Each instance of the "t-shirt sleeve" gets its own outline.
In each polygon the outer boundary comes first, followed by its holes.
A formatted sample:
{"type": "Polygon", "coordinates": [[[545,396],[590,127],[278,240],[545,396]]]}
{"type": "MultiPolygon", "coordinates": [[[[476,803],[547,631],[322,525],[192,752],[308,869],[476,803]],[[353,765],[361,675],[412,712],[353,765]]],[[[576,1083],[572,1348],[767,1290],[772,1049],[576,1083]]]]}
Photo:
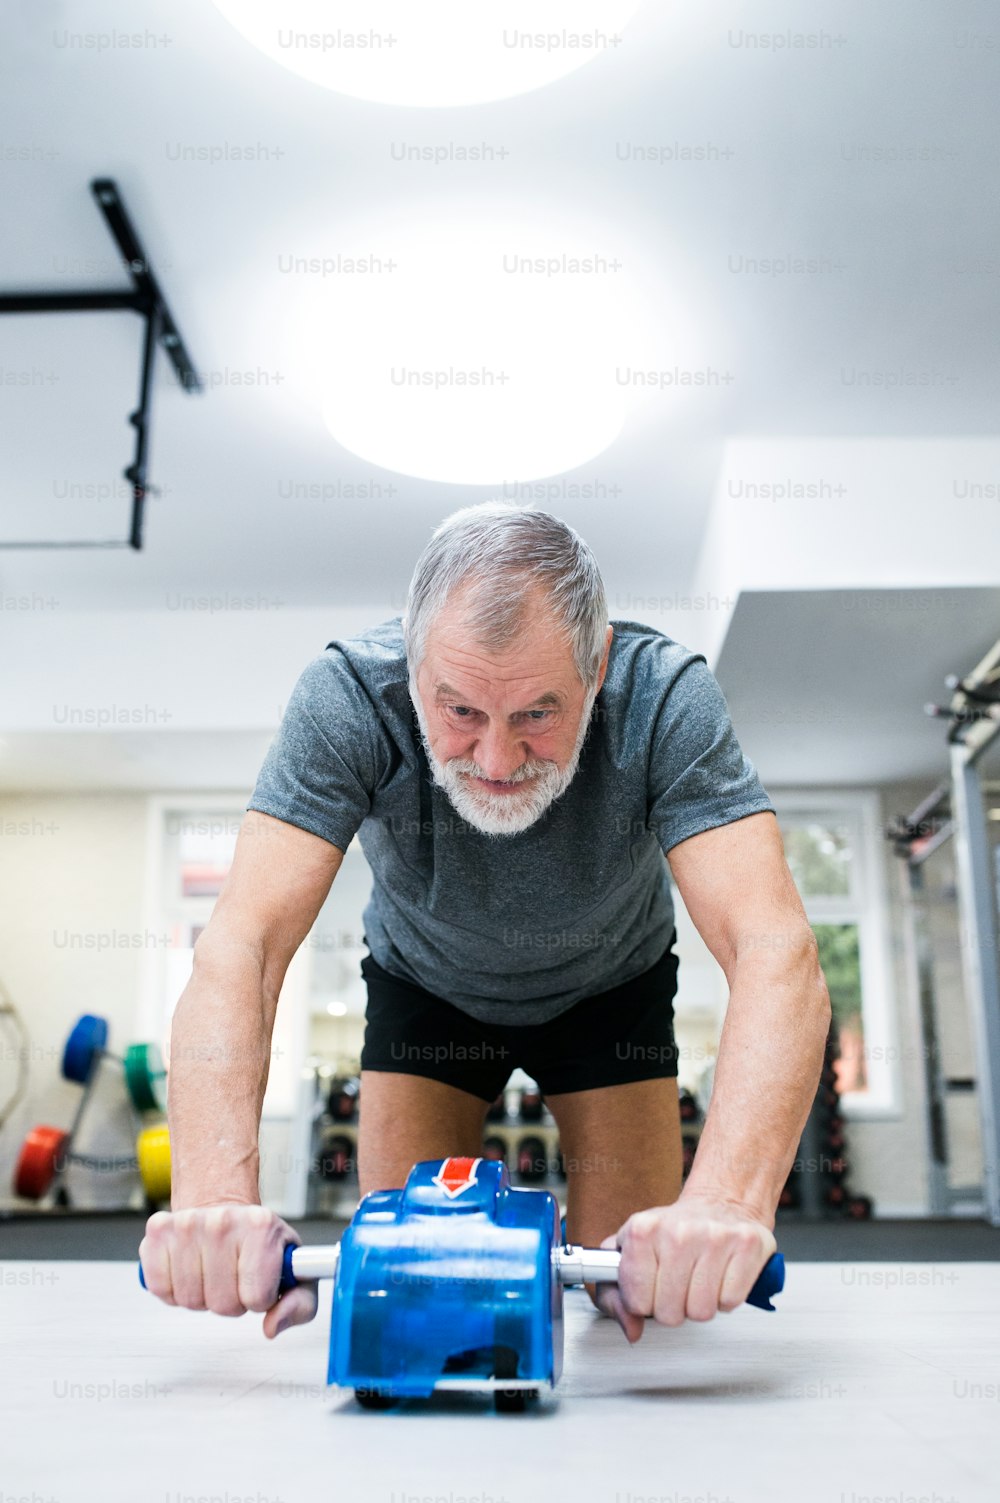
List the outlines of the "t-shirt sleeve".
{"type": "Polygon", "coordinates": [[[370,809],[380,772],[381,727],[375,707],[341,653],[335,648],[320,655],[305,667],[294,687],[280,725],[263,762],[247,809],[261,811],[318,835],[345,851],[370,809]]]}
{"type": "Polygon", "coordinates": [[[775,811],[755,769],[738,742],[720,686],[703,658],[696,657],[687,664],[672,682],[654,724],[650,758],[648,823],[665,853],[685,839],[760,811],[775,811]]]}

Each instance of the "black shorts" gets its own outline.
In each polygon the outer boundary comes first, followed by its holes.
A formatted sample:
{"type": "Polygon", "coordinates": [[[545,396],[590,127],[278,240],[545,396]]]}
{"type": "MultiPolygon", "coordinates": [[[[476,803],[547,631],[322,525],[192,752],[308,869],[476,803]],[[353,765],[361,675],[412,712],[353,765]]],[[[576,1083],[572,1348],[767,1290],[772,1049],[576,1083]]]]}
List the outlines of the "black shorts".
{"type": "Polygon", "coordinates": [[[673,1027],[673,999],[676,993],[678,959],[673,950],[675,931],[665,952],[651,968],[621,985],[579,1001],[548,1023],[501,1025],[477,1021],[452,1004],[385,970],[367,953],[360,963],[368,994],[361,1070],[415,1074],[457,1087],[492,1103],[504,1088],[512,1071],[519,1066],[535,1081],[545,1096],[677,1075],[677,1052],[673,1027]]]}

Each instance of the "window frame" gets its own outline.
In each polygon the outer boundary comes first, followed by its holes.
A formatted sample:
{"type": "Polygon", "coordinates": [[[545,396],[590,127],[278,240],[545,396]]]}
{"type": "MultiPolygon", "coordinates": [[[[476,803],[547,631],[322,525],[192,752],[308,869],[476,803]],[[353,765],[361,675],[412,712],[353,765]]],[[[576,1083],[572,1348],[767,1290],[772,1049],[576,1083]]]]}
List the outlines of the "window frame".
{"type": "Polygon", "coordinates": [[[890,934],[890,915],[885,867],[881,799],[876,789],[768,789],[780,826],[786,815],[796,822],[832,820],[847,825],[853,856],[848,894],[835,896],[800,896],[811,925],[857,923],[860,961],[861,1001],[869,1091],[844,1093],[839,1100],[845,1117],[857,1120],[901,1119],[904,1114],[897,997],[890,934]]]}
{"type": "MultiPolygon", "coordinates": [[[[171,893],[168,865],[173,837],[166,831],[166,817],[173,812],[182,816],[217,813],[242,826],[251,792],[233,789],[210,792],[153,793],[147,796],[146,869],[144,879],[144,908],[147,928],[154,932],[163,927],[169,910],[193,919],[202,907],[208,916],[215,907],[217,896],[176,896],[171,893]]],[[[307,1052],[308,1010],[306,1003],[310,970],[306,943],[302,944],[290,963],[284,981],[272,1039],[272,1057],[260,1120],[291,1120],[300,1110],[296,1097],[301,1068],[307,1052]]],[[[167,1042],[172,1012],[165,1014],[166,976],[164,946],[147,946],[143,949],[136,1011],[137,1035],[167,1042]]]]}

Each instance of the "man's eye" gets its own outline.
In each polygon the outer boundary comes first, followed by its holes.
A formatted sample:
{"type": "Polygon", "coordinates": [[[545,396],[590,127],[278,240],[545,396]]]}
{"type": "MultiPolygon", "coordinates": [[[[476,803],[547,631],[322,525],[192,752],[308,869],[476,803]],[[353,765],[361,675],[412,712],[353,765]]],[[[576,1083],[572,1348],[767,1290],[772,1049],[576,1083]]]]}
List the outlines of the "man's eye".
{"type": "MultiPolygon", "coordinates": [[[[460,718],[467,718],[479,713],[470,707],[462,705],[450,705],[446,707],[450,714],[460,718]]],[[[552,711],[544,709],[534,709],[526,712],[522,712],[523,716],[537,722],[545,719],[551,716],[552,711]]]]}

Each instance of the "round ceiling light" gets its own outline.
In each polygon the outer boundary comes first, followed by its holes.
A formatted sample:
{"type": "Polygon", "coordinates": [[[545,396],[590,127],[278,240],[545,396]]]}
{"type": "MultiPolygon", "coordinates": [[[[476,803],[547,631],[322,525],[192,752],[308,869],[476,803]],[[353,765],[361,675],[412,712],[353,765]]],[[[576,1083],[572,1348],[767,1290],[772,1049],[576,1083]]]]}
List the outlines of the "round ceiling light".
{"type": "Polygon", "coordinates": [[[435,108],[465,106],[508,98],[542,87],[623,46],[623,30],[643,0],[509,0],[494,6],[486,0],[432,0],[421,6],[413,0],[342,0],[333,8],[327,0],[212,0],[218,10],[245,39],[287,70],[322,86],[353,97],[386,104],[435,108]]]}
{"type": "MultiPolygon", "coordinates": [[[[337,254],[302,256],[297,279],[300,303],[289,365],[300,372],[330,432],[344,448],[381,468],[434,481],[486,485],[541,478],[574,469],[604,451],[623,428],[627,396],[616,380],[616,364],[644,310],[625,263],[599,230],[534,221],[501,211],[479,221],[467,208],[415,225],[406,219],[338,237],[337,254]]],[[[295,277],[296,261],[289,258],[285,271],[295,277]]]]}

